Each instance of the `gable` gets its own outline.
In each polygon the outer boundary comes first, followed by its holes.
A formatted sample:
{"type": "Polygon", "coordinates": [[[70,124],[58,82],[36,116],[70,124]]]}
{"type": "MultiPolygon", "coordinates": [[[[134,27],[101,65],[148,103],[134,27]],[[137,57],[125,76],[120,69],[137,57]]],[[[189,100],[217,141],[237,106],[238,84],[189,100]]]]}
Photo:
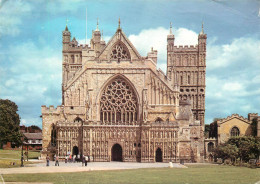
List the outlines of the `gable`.
{"type": "Polygon", "coordinates": [[[227,123],[231,121],[231,119],[233,123],[234,121],[243,123],[250,124],[250,121],[247,119],[243,117],[238,115],[239,114],[231,114],[233,115],[229,116],[226,118],[219,120],[219,122],[217,123],[222,124],[227,123]]]}
{"type": "Polygon", "coordinates": [[[120,28],[119,28],[112,38],[110,40],[108,43],[100,53],[100,54],[98,57],[100,61],[110,61],[117,60],[115,61],[126,60],[131,62],[134,60],[139,59],[142,57],[141,56],[133,45],[127,37],[120,28]]]}

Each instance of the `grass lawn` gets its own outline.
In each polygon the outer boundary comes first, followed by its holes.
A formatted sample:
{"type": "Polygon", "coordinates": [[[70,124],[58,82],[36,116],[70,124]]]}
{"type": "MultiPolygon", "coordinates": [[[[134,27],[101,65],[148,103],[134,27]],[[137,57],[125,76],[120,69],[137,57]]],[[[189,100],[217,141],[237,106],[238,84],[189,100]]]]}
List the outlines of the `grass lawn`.
{"type": "Polygon", "coordinates": [[[68,173],[35,174],[19,174],[3,175],[6,182],[52,182],[55,184],[117,184],[133,184],[137,183],[158,184],[168,184],[172,183],[177,184],[254,184],[260,180],[260,169],[252,169],[244,167],[225,166],[211,165],[197,165],[193,166],[189,166],[187,169],[167,168],[139,169],[128,170],[106,171],[92,171],[88,172],[68,173]]]}
{"type": "MultiPolygon", "coordinates": [[[[0,149],[0,168],[18,167],[19,167],[21,163],[20,158],[21,160],[21,150],[4,150],[0,149]],[[11,162],[15,162],[17,164],[15,165],[10,165],[11,162]]],[[[34,151],[29,151],[29,159],[39,158],[38,157],[40,156],[40,152],[34,151]]],[[[32,162],[26,162],[24,162],[24,164],[28,164],[32,162]]],[[[27,158],[24,154],[24,158],[27,159],[27,158]]]]}

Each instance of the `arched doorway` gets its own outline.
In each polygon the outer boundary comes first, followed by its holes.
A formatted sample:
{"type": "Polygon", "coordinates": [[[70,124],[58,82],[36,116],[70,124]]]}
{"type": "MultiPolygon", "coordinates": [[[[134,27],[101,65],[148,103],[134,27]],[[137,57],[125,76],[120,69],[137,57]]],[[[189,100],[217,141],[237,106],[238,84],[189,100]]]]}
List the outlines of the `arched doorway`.
{"type": "Polygon", "coordinates": [[[115,146],[114,144],[111,150],[111,161],[123,161],[122,154],[122,148],[119,144],[115,144],[115,146]]]}
{"type": "Polygon", "coordinates": [[[156,151],[156,162],[162,162],[162,152],[160,148],[159,147],[156,151]]]}
{"type": "Polygon", "coordinates": [[[73,155],[78,155],[79,154],[79,150],[77,146],[74,146],[73,149],[73,155]]]}

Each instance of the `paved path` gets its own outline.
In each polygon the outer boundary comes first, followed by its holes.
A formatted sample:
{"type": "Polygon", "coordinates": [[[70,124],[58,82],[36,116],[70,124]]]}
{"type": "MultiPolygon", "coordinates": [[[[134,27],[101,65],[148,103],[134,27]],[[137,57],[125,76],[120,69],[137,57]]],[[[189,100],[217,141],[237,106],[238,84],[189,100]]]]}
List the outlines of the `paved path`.
{"type": "MultiPolygon", "coordinates": [[[[50,166],[48,167],[47,168],[45,163],[39,163],[30,165],[26,165],[26,167],[20,168],[0,168],[0,174],[9,174],[30,173],[42,173],[73,172],[79,172],[97,170],[115,170],[128,169],[149,168],[158,168],[169,167],[169,163],[148,163],[126,162],[89,162],[87,167],[83,166],[82,167],[82,163],[68,163],[60,162],[60,166],[55,166],[54,162],[50,162],[50,166]]],[[[186,168],[188,167],[175,163],[173,163],[173,167],[176,168],[186,168]]]]}

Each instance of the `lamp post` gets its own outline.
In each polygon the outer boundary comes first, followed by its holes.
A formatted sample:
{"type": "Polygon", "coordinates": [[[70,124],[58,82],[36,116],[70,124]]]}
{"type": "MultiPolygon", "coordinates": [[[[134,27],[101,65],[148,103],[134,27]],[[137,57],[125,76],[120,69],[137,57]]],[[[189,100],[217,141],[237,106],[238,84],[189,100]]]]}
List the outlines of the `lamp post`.
{"type": "Polygon", "coordinates": [[[24,160],[23,151],[23,145],[24,137],[22,135],[21,141],[22,139],[22,143],[21,156],[21,167],[24,167],[23,160],[24,160]]]}

